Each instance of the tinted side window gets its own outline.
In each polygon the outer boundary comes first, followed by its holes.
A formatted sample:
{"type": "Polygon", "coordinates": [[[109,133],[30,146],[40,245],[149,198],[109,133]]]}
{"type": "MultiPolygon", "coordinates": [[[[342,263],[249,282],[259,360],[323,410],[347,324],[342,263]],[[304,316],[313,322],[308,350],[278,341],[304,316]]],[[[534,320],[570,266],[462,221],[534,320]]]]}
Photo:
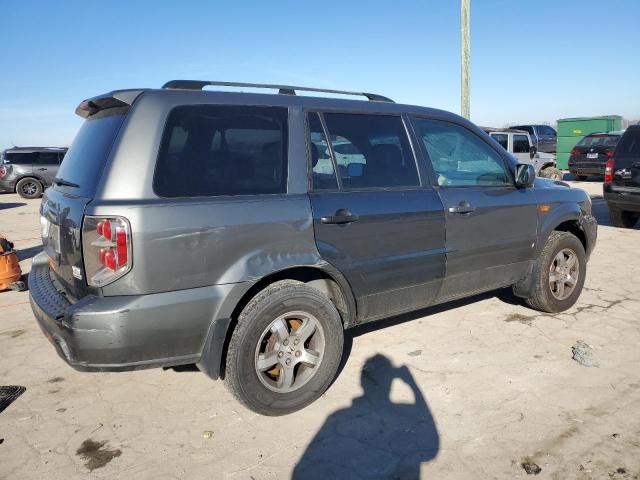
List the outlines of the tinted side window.
{"type": "Polygon", "coordinates": [[[504,149],[508,151],[508,134],[500,133],[490,133],[491,137],[499,143],[504,149]]]}
{"type": "Polygon", "coordinates": [[[31,153],[16,153],[10,152],[5,154],[5,162],[16,165],[29,165],[34,163],[35,155],[37,154],[31,153]]]}
{"type": "Polygon", "coordinates": [[[159,196],[172,197],[272,194],[286,192],[287,152],[287,112],[286,108],[202,105],[177,107],[170,113],[164,133],[154,177],[154,190],[159,196]]]}
{"type": "Polygon", "coordinates": [[[438,184],[442,186],[511,186],[510,176],[501,157],[491,148],[477,136],[462,126],[442,121],[422,119],[415,119],[417,133],[422,139],[437,176],[438,184]]]}
{"type": "Polygon", "coordinates": [[[307,117],[309,130],[309,144],[312,172],[312,188],[316,190],[337,189],[338,187],[334,169],[329,150],[328,142],[325,135],[321,122],[317,113],[309,113],[307,117]]]}
{"type": "Polygon", "coordinates": [[[324,117],[335,154],[337,167],[343,189],[398,187],[419,186],[419,180],[415,160],[404,127],[402,120],[399,116],[332,113],[326,113],[324,117]]]}
{"type": "Polygon", "coordinates": [[[37,155],[37,159],[35,163],[42,165],[58,165],[58,152],[38,152],[37,155]]]}
{"type": "Polygon", "coordinates": [[[634,130],[636,129],[627,131],[623,136],[616,152],[618,154],[640,156],[640,130],[634,130]]]}
{"type": "Polygon", "coordinates": [[[513,134],[513,153],[528,153],[530,149],[528,137],[525,135],[513,134]]]}

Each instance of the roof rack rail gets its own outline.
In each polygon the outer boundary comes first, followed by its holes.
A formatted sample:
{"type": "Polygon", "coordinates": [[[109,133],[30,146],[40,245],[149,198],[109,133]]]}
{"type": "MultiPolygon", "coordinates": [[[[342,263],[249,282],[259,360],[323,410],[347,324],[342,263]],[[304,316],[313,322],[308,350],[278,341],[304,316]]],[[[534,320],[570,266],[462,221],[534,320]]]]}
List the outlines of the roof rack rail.
{"type": "Polygon", "coordinates": [[[189,80],[171,80],[163,85],[162,89],[178,89],[201,90],[206,86],[250,87],[255,88],[278,89],[280,94],[295,95],[295,91],[321,92],[326,93],[347,95],[364,96],[370,101],[389,102],[394,103],[394,101],[384,96],[371,93],[347,91],[306,87],[285,85],[267,84],[259,84],[235,82],[211,81],[189,80]]]}

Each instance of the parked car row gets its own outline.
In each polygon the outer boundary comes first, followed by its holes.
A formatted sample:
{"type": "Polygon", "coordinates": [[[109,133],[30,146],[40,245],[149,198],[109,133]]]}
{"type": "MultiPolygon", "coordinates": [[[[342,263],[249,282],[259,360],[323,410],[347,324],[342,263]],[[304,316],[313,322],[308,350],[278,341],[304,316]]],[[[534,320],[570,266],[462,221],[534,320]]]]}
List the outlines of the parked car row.
{"type": "Polygon", "coordinates": [[[15,147],[3,151],[0,156],[0,192],[14,192],[27,199],[39,198],[47,187],[53,184],[59,167],[66,153],[67,148],[31,147],[15,147]]]}

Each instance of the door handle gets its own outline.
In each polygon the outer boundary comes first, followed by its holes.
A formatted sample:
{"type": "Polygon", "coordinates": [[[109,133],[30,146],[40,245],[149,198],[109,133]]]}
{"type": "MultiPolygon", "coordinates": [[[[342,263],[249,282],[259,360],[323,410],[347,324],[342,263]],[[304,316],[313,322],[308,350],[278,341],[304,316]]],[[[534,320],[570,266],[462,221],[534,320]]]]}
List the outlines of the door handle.
{"type": "Polygon", "coordinates": [[[471,213],[475,211],[475,207],[474,207],[468,202],[464,201],[462,202],[461,202],[456,206],[449,207],[448,210],[449,213],[458,214],[466,214],[471,213]]]}
{"type": "Polygon", "coordinates": [[[347,209],[338,209],[333,216],[324,216],[320,218],[321,223],[326,224],[346,224],[355,222],[359,220],[358,215],[354,215],[347,209]]]}
{"type": "Polygon", "coordinates": [[[48,170],[45,168],[37,168],[37,170],[42,171],[48,170]]]}

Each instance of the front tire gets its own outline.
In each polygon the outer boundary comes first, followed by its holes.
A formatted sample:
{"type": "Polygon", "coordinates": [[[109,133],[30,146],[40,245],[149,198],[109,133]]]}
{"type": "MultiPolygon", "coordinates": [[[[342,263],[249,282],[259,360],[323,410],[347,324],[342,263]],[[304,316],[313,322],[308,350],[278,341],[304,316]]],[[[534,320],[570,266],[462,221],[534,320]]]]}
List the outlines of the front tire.
{"type": "Polygon", "coordinates": [[[225,383],[230,392],[247,407],[257,413],[271,416],[284,415],[301,409],[316,400],[329,386],[338,371],[343,349],[343,328],[339,313],[333,304],[322,292],[299,281],[285,280],[272,284],[256,295],[242,310],[229,344],[226,360],[225,383]]]}
{"type": "Polygon", "coordinates": [[[640,216],[639,214],[625,211],[615,208],[609,208],[610,216],[613,226],[621,228],[633,228],[636,224],[640,216]]]}
{"type": "Polygon", "coordinates": [[[556,313],[564,311],[572,307],[576,302],[582,290],[586,274],[586,256],[584,248],[580,240],[572,234],[567,232],[553,231],[549,237],[533,270],[535,290],[533,295],[526,300],[531,307],[537,310],[550,313],[556,313]]]}
{"type": "Polygon", "coordinates": [[[42,195],[43,187],[41,183],[37,179],[33,178],[22,178],[16,185],[16,191],[22,198],[29,199],[34,199],[38,198],[42,195]]]}

